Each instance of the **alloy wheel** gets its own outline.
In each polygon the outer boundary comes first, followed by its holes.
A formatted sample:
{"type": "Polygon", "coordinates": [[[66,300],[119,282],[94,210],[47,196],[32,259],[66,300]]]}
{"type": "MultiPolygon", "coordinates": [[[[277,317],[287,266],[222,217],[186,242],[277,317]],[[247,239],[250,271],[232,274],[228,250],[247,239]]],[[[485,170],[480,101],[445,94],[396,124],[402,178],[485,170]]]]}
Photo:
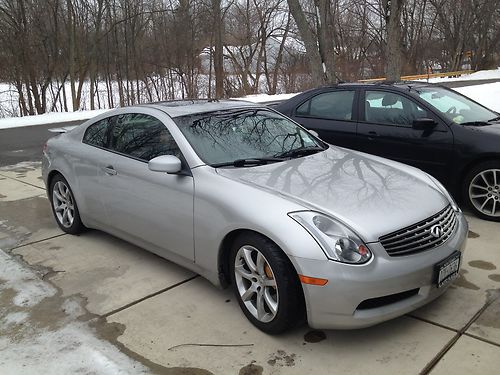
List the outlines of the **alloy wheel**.
{"type": "Polygon", "coordinates": [[[75,215],[75,211],[74,200],[71,192],[68,186],[62,181],[57,181],[54,185],[52,193],[52,203],[53,207],[56,217],[60,224],[66,228],[71,227],[74,221],[75,215]]]}
{"type": "Polygon", "coordinates": [[[477,210],[486,215],[492,217],[500,217],[500,169],[489,169],[479,172],[472,180],[469,187],[469,197],[471,202],[477,210]]]}
{"type": "Polygon", "coordinates": [[[252,246],[246,245],[240,248],[236,254],[234,267],[235,279],[238,292],[247,310],[260,322],[267,323],[274,319],[278,311],[279,295],[276,280],[273,272],[269,263],[262,253],[256,248],[252,246]]]}

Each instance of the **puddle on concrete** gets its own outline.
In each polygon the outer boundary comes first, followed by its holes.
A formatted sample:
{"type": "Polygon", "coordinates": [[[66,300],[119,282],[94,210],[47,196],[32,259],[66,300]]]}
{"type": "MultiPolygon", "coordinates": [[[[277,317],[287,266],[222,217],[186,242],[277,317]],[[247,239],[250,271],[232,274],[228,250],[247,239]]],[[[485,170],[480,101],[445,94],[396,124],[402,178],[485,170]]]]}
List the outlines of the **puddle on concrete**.
{"type": "Polygon", "coordinates": [[[477,268],[484,270],[495,270],[496,268],[496,267],[493,263],[484,261],[482,260],[474,260],[467,263],[472,267],[477,268]]]}
{"type": "Polygon", "coordinates": [[[52,215],[48,199],[43,196],[37,196],[30,198],[5,202],[0,202],[0,210],[1,214],[0,223],[0,234],[7,235],[0,240],[0,247],[4,250],[9,250],[18,245],[24,242],[35,232],[45,229],[53,229],[57,227],[52,215]]]}
{"type": "MultiPolygon", "coordinates": [[[[4,166],[0,168],[0,174],[2,170],[3,171],[13,171],[19,174],[25,174],[28,172],[30,172],[40,168],[42,163],[39,161],[35,162],[31,162],[27,161],[25,162],[21,162],[17,164],[14,165],[4,166]]],[[[17,152],[22,151],[21,149],[17,152]]]]}
{"type": "Polygon", "coordinates": [[[296,354],[294,353],[288,354],[283,350],[278,350],[273,354],[272,354],[270,359],[266,362],[270,365],[273,366],[282,366],[290,367],[295,365],[295,360],[296,354]]]}
{"type": "Polygon", "coordinates": [[[477,233],[470,230],[469,230],[468,234],[468,238],[477,238],[481,236],[477,233]]]}
{"type": "Polygon", "coordinates": [[[317,330],[307,332],[304,336],[304,341],[310,343],[317,343],[326,339],[326,335],[325,332],[317,330]]]}
{"type": "Polygon", "coordinates": [[[486,304],[490,304],[474,323],[481,326],[489,327],[493,328],[500,329],[500,289],[493,290],[487,290],[487,300],[486,304]]]}
{"type": "Polygon", "coordinates": [[[262,375],[263,373],[263,367],[252,363],[241,368],[238,374],[239,375],[262,375]]]}
{"type": "MultiPolygon", "coordinates": [[[[492,274],[488,275],[488,277],[490,280],[497,282],[500,282],[500,274],[492,274]]],[[[500,317],[499,318],[500,320],[500,317]]]]}
{"type": "Polygon", "coordinates": [[[459,277],[454,281],[453,285],[460,287],[461,287],[472,290],[479,290],[480,288],[476,285],[466,279],[465,274],[469,272],[463,268],[459,273],[459,277]]]}
{"type": "Polygon", "coordinates": [[[137,353],[129,349],[119,341],[119,337],[125,333],[126,326],[120,323],[114,322],[107,322],[106,318],[99,317],[91,322],[90,325],[95,328],[99,337],[108,341],[119,348],[121,351],[129,357],[143,364],[149,368],[155,373],[159,374],[174,375],[180,374],[189,375],[213,375],[213,373],[205,369],[189,367],[166,367],[151,361],[137,353]]]}

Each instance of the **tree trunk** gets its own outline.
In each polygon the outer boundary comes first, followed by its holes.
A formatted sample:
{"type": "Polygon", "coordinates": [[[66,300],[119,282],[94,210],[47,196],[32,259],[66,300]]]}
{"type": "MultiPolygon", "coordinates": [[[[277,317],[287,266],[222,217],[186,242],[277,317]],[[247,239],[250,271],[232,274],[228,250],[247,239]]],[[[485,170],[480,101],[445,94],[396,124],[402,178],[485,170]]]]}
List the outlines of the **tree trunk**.
{"type": "Polygon", "coordinates": [[[222,12],[221,11],[221,0],[212,0],[212,9],[214,20],[214,63],[215,81],[216,85],[215,90],[215,98],[218,99],[224,97],[224,77],[223,54],[222,27],[223,28],[222,12]]]}
{"type": "Polygon", "coordinates": [[[324,79],[326,84],[333,84],[337,81],[335,73],[334,52],[333,17],[331,7],[331,0],[317,0],[317,6],[319,18],[318,42],[320,54],[323,62],[325,65],[323,69],[325,75],[324,79]]]}
{"type": "Polygon", "coordinates": [[[318,40],[308,24],[305,14],[300,4],[299,0],[287,0],[290,11],[297,25],[299,32],[304,43],[311,73],[312,84],[317,85],[321,85],[326,83],[326,79],[323,68],[323,63],[318,46],[318,40]]]}
{"type": "Polygon", "coordinates": [[[401,76],[402,62],[402,33],[400,21],[404,0],[383,0],[383,4],[386,12],[387,41],[386,46],[386,79],[390,81],[399,81],[401,76]]]}

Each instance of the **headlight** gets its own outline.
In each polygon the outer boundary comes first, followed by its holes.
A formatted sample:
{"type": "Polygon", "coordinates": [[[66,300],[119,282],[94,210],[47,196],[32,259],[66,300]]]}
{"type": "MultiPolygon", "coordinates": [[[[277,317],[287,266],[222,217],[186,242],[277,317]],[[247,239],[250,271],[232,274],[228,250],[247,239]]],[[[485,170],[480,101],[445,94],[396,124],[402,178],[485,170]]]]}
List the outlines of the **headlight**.
{"type": "Polygon", "coordinates": [[[345,263],[354,264],[359,264],[367,262],[371,257],[371,253],[368,248],[354,232],[344,225],[336,221],[325,215],[316,212],[308,211],[291,212],[288,215],[305,228],[314,238],[322,248],[326,255],[329,259],[345,263]]]}
{"type": "Polygon", "coordinates": [[[447,198],[454,211],[459,212],[461,212],[461,210],[453,198],[449,193],[445,187],[435,178],[427,173],[427,175],[429,178],[443,195],[447,198]]]}

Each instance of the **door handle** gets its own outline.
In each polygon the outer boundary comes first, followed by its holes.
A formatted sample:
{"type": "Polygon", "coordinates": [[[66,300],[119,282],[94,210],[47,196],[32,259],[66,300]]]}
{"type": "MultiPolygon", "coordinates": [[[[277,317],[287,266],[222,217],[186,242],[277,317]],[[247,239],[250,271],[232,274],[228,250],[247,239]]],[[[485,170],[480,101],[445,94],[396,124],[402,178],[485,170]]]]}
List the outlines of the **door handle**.
{"type": "Polygon", "coordinates": [[[370,140],[374,140],[374,138],[378,137],[378,133],[375,131],[369,131],[368,134],[368,139],[370,140]]]}
{"type": "Polygon", "coordinates": [[[117,172],[114,168],[114,167],[110,165],[105,167],[104,166],[103,170],[106,174],[110,176],[118,174],[117,173],[117,172]]]}

